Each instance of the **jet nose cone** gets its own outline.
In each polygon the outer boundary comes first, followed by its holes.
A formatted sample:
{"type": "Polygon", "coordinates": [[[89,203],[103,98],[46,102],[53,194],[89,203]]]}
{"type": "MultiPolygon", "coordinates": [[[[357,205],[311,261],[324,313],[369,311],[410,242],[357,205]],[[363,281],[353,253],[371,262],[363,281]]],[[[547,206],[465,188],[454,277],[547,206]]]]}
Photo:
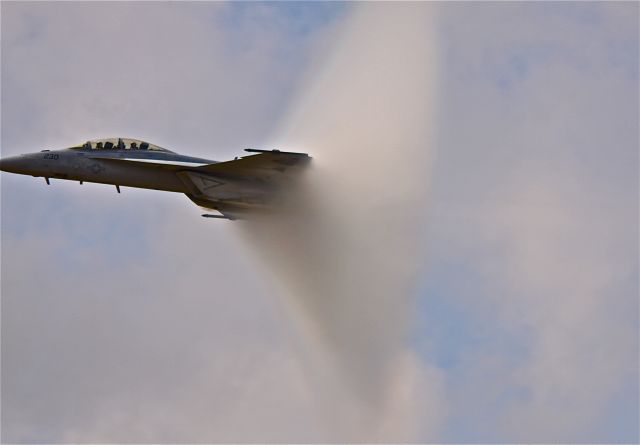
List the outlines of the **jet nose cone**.
{"type": "Polygon", "coordinates": [[[0,171],[3,171],[15,173],[19,172],[21,162],[19,156],[10,156],[12,157],[7,157],[0,159],[0,171]]]}

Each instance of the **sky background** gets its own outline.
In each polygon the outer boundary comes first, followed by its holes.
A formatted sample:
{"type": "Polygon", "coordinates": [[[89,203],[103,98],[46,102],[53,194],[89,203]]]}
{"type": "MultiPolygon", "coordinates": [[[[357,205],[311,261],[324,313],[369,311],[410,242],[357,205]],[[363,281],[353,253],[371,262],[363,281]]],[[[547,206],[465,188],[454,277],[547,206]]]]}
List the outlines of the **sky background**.
{"type": "MultiPolygon", "coordinates": [[[[418,213],[421,227],[405,237],[420,249],[386,250],[390,263],[409,263],[418,270],[398,304],[409,317],[392,319],[404,329],[383,330],[376,342],[388,335],[402,337],[385,359],[393,376],[381,381],[392,389],[374,426],[365,421],[348,428],[326,413],[350,400],[320,384],[313,349],[282,291],[282,275],[267,265],[279,253],[256,249],[239,225],[199,218],[201,211],[182,195],[141,190],[69,182],[5,174],[1,175],[2,442],[102,442],[117,443],[382,441],[389,442],[638,442],[638,362],[638,4],[632,2],[387,5],[328,3],[2,3],[2,156],[65,147],[96,137],[123,136],[139,138],[185,154],[225,161],[247,147],[266,148],[314,135],[305,147],[320,163],[341,154],[360,180],[344,186],[410,192],[421,203],[412,210],[381,198],[382,210],[360,227],[370,237],[382,228],[399,229],[383,209],[395,209],[398,219],[418,213]],[[341,123],[355,130],[357,145],[329,153],[326,148],[341,123]],[[371,160],[358,164],[377,134],[397,134],[410,134],[394,149],[369,150],[371,160]],[[411,99],[402,85],[425,85],[411,99]]],[[[363,313],[390,309],[387,300],[359,299],[363,313]]],[[[370,275],[383,271],[372,261],[370,275]]],[[[370,217],[371,206],[357,216],[370,217]]]]}

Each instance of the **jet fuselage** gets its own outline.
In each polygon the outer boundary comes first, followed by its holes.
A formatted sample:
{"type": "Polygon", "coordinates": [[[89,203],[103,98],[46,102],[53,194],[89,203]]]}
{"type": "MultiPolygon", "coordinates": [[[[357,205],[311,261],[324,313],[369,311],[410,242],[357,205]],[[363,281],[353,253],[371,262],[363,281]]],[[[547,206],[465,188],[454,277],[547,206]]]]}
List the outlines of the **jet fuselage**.
{"type": "Polygon", "coordinates": [[[157,153],[135,153],[131,151],[123,152],[119,150],[101,150],[99,158],[91,157],[92,152],[75,149],[64,149],[13,156],[0,160],[0,170],[14,173],[41,177],[99,183],[185,193],[190,192],[175,173],[176,169],[181,166],[186,168],[216,163],[216,161],[163,152],[157,153]]]}
{"type": "Polygon", "coordinates": [[[283,190],[293,186],[300,171],[307,166],[311,158],[305,153],[282,152],[278,150],[245,150],[256,154],[222,162],[179,154],[140,140],[124,138],[111,138],[88,141],[84,144],[61,150],[44,150],[40,152],[9,157],[0,160],[0,170],[8,172],[45,178],[50,184],[50,178],[115,185],[118,191],[124,186],[183,193],[199,206],[219,211],[222,215],[202,215],[232,219],[246,218],[252,215],[272,211],[283,190]]]}

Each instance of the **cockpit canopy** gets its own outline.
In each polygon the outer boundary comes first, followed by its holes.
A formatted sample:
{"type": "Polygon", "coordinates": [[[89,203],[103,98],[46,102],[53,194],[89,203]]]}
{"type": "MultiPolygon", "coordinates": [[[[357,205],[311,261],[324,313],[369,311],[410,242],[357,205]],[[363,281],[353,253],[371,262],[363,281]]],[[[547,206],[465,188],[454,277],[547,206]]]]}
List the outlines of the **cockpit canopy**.
{"type": "Polygon", "coordinates": [[[169,152],[171,151],[153,144],[139,140],[127,138],[107,138],[103,139],[97,139],[88,141],[80,146],[71,147],[75,149],[92,150],[149,150],[156,151],[169,152]]]}

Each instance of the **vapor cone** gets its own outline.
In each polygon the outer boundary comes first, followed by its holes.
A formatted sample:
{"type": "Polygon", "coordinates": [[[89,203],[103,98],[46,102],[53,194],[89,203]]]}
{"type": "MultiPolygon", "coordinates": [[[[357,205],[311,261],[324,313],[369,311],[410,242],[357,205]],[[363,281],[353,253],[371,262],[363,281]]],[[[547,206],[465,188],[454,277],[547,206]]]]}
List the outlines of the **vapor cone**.
{"type": "Polygon", "coordinates": [[[301,348],[306,352],[311,384],[328,426],[327,440],[411,440],[406,418],[397,429],[390,410],[398,412],[398,376],[406,374],[406,347],[407,333],[411,323],[418,274],[423,253],[429,166],[434,137],[435,69],[433,7],[427,4],[358,4],[340,29],[326,60],[318,62],[273,144],[281,149],[309,152],[314,158],[312,168],[281,214],[244,225],[242,229],[260,254],[282,290],[285,303],[301,329],[301,348]]]}

